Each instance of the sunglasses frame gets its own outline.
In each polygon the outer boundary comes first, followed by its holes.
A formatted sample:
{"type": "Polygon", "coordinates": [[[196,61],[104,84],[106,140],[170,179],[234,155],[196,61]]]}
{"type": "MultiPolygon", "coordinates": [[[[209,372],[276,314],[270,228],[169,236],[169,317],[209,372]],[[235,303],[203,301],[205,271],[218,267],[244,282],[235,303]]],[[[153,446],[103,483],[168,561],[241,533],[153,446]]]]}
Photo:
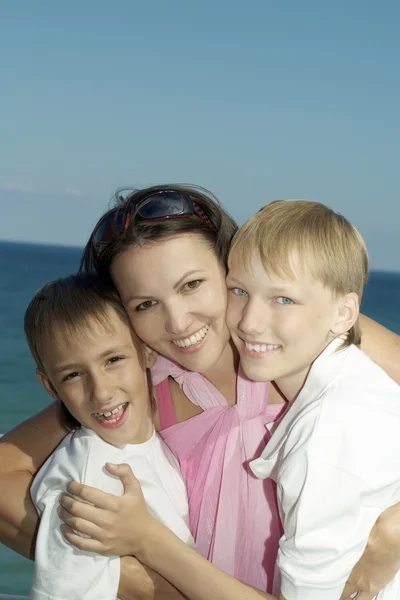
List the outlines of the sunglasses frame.
{"type": "Polygon", "coordinates": [[[173,190],[162,190],[152,193],[136,202],[128,200],[126,207],[122,209],[117,207],[111,210],[102,217],[95,227],[91,236],[91,243],[96,260],[100,262],[104,257],[107,252],[117,240],[119,234],[126,232],[132,220],[138,220],[146,222],[158,221],[162,221],[170,219],[185,218],[195,215],[201,219],[204,223],[216,233],[216,230],[199,206],[195,203],[187,192],[171,189],[173,190]],[[176,194],[182,202],[182,211],[177,214],[159,216],[151,218],[142,216],[140,212],[141,207],[147,205],[151,200],[161,196],[163,194],[176,194]],[[107,223],[100,240],[96,242],[96,237],[101,227],[107,223]],[[113,239],[103,241],[106,231],[113,239]],[[120,226],[116,222],[120,215],[124,220],[120,226]]]}

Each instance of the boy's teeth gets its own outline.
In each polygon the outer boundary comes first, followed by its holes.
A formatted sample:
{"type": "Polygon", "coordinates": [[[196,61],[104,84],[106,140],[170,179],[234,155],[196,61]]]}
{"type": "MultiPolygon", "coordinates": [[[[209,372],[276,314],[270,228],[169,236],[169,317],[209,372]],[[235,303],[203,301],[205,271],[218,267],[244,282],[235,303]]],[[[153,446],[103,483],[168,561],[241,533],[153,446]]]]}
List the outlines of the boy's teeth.
{"type": "Polygon", "coordinates": [[[177,346],[183,348],[187,348],[191,346],[196,344],[202,340],[208,332],[209,326],[206,326],[194,334],[193,333],[190,337],[179,340],[172,340],[173,343],[177,346]]]}
{"type": "MultiPolygon", "coordinates": [[[[124,410],[122,409],[126,407],[127,403],[125,402],[120,405],[111,411],[109,411],[102,413],[94,413],[95,418],[107,418],[118,413],[118,412],[124,410]]],[[[117,419],[111,420],[109,418],[109,422],[113,422],[117,421],[117,419]]]]}
{"type": "Polygon", "coordinates": [[[245,342],[245,345],[248,350],[257,352],[261,352],[272,351],[277,349],[281,346],[277,344],[253,344],[245,342]]]}

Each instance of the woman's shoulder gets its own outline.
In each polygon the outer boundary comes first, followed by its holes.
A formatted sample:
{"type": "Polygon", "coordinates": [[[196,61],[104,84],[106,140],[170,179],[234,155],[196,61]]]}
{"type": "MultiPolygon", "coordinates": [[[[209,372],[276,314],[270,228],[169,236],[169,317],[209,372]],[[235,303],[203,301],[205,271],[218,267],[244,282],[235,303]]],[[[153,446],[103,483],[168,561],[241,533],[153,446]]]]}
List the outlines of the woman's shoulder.
{"type": "Polygon", "coordinates": [[[153,385],[156,386],[162,382],[169,377],[175,378],[187,371],[179,365],[171,360],[163,356],[158,355],[156,361],[154,365],[151,369],[151,374],[153,385]]]}

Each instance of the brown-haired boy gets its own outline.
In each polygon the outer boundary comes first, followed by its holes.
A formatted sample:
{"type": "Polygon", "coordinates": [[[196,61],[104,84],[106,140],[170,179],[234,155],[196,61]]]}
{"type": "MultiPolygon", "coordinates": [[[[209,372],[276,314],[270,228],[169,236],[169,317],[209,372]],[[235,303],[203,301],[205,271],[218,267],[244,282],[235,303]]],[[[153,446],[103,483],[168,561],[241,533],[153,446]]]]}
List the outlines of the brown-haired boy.
{"type": "Polygon", "coordinates": [[[49,597],[68,600],[73,597],[116,599],[119,581],[120,558],[103,556],[73,548],[60,533],[61,520],[58,515],[59,497],[70,480],[78,481],[117,495],[123,492],[121,481],[105,469],[105,463],[129,463],[141,483],[146,502],[151,512],[186,542],[194,545],[188,526],[188,508],[185,488],[176,459],[153,429],[148,372],[152,357],[134,333],[116,294],[93,275],[76,275],[51,282],[38,291],[25,313],[25,330],[29,345],[37,365],[37,376],[50,395],[62,403],[76,422],[77,428],[66,437],[37,474],[31,489],[31,496],[41,518],[37,539],[31,599],[42,600],[49,597]]]}

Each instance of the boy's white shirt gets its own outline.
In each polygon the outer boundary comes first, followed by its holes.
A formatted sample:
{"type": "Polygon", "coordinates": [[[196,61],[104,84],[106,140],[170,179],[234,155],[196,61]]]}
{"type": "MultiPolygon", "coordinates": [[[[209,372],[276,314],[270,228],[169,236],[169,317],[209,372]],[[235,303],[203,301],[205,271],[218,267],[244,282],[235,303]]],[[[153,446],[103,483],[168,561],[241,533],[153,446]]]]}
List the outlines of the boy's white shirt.
{"type": "MultiPolygon", "coordinates": [[[[278,563],[281,579],[281,591],[286,600],[338,600],[351,571],[363,552],[373,525],[381,512],[400,501],[400,387],[354,345],[338,351],[342,339],[338,338],[331,343],[313,364],[305,384],[299,395],[277,426],[261,457],[249,463],[253,471],[260,478],[270,477],[277,481],[278,501],[284,532],[280,542],[278,563]]],[[[377,597],[381,600],[400,599],[400,578],[398,573],[396,577],[377,597]]]]}
{"type": "Polygon", "coordinates": [[[121,496],[124,490],[120,479],[111,475],[105,468],[105,462],[128,463],[141,484],[148,510],[185,542],[194,547],[194,542],[189,530],[187,494],[177,461],[163,441],[155,432],[147,442],[116,447],[105,442],[93,431],[83,427],[67,436],[45,463],[35,478],[31,490],[31,497],[41,518],[36,546],[33,582],[30,598],[34,600],[114,600],[117,595],[120,572],[120,559],[116,556],[110,557],[83,551],[74,547],[63,538],[60,529],[62,522],[57,513],[61,493],[65,492],[67,483],[72,480],[99,488],[106,492],[121,496]]]}

